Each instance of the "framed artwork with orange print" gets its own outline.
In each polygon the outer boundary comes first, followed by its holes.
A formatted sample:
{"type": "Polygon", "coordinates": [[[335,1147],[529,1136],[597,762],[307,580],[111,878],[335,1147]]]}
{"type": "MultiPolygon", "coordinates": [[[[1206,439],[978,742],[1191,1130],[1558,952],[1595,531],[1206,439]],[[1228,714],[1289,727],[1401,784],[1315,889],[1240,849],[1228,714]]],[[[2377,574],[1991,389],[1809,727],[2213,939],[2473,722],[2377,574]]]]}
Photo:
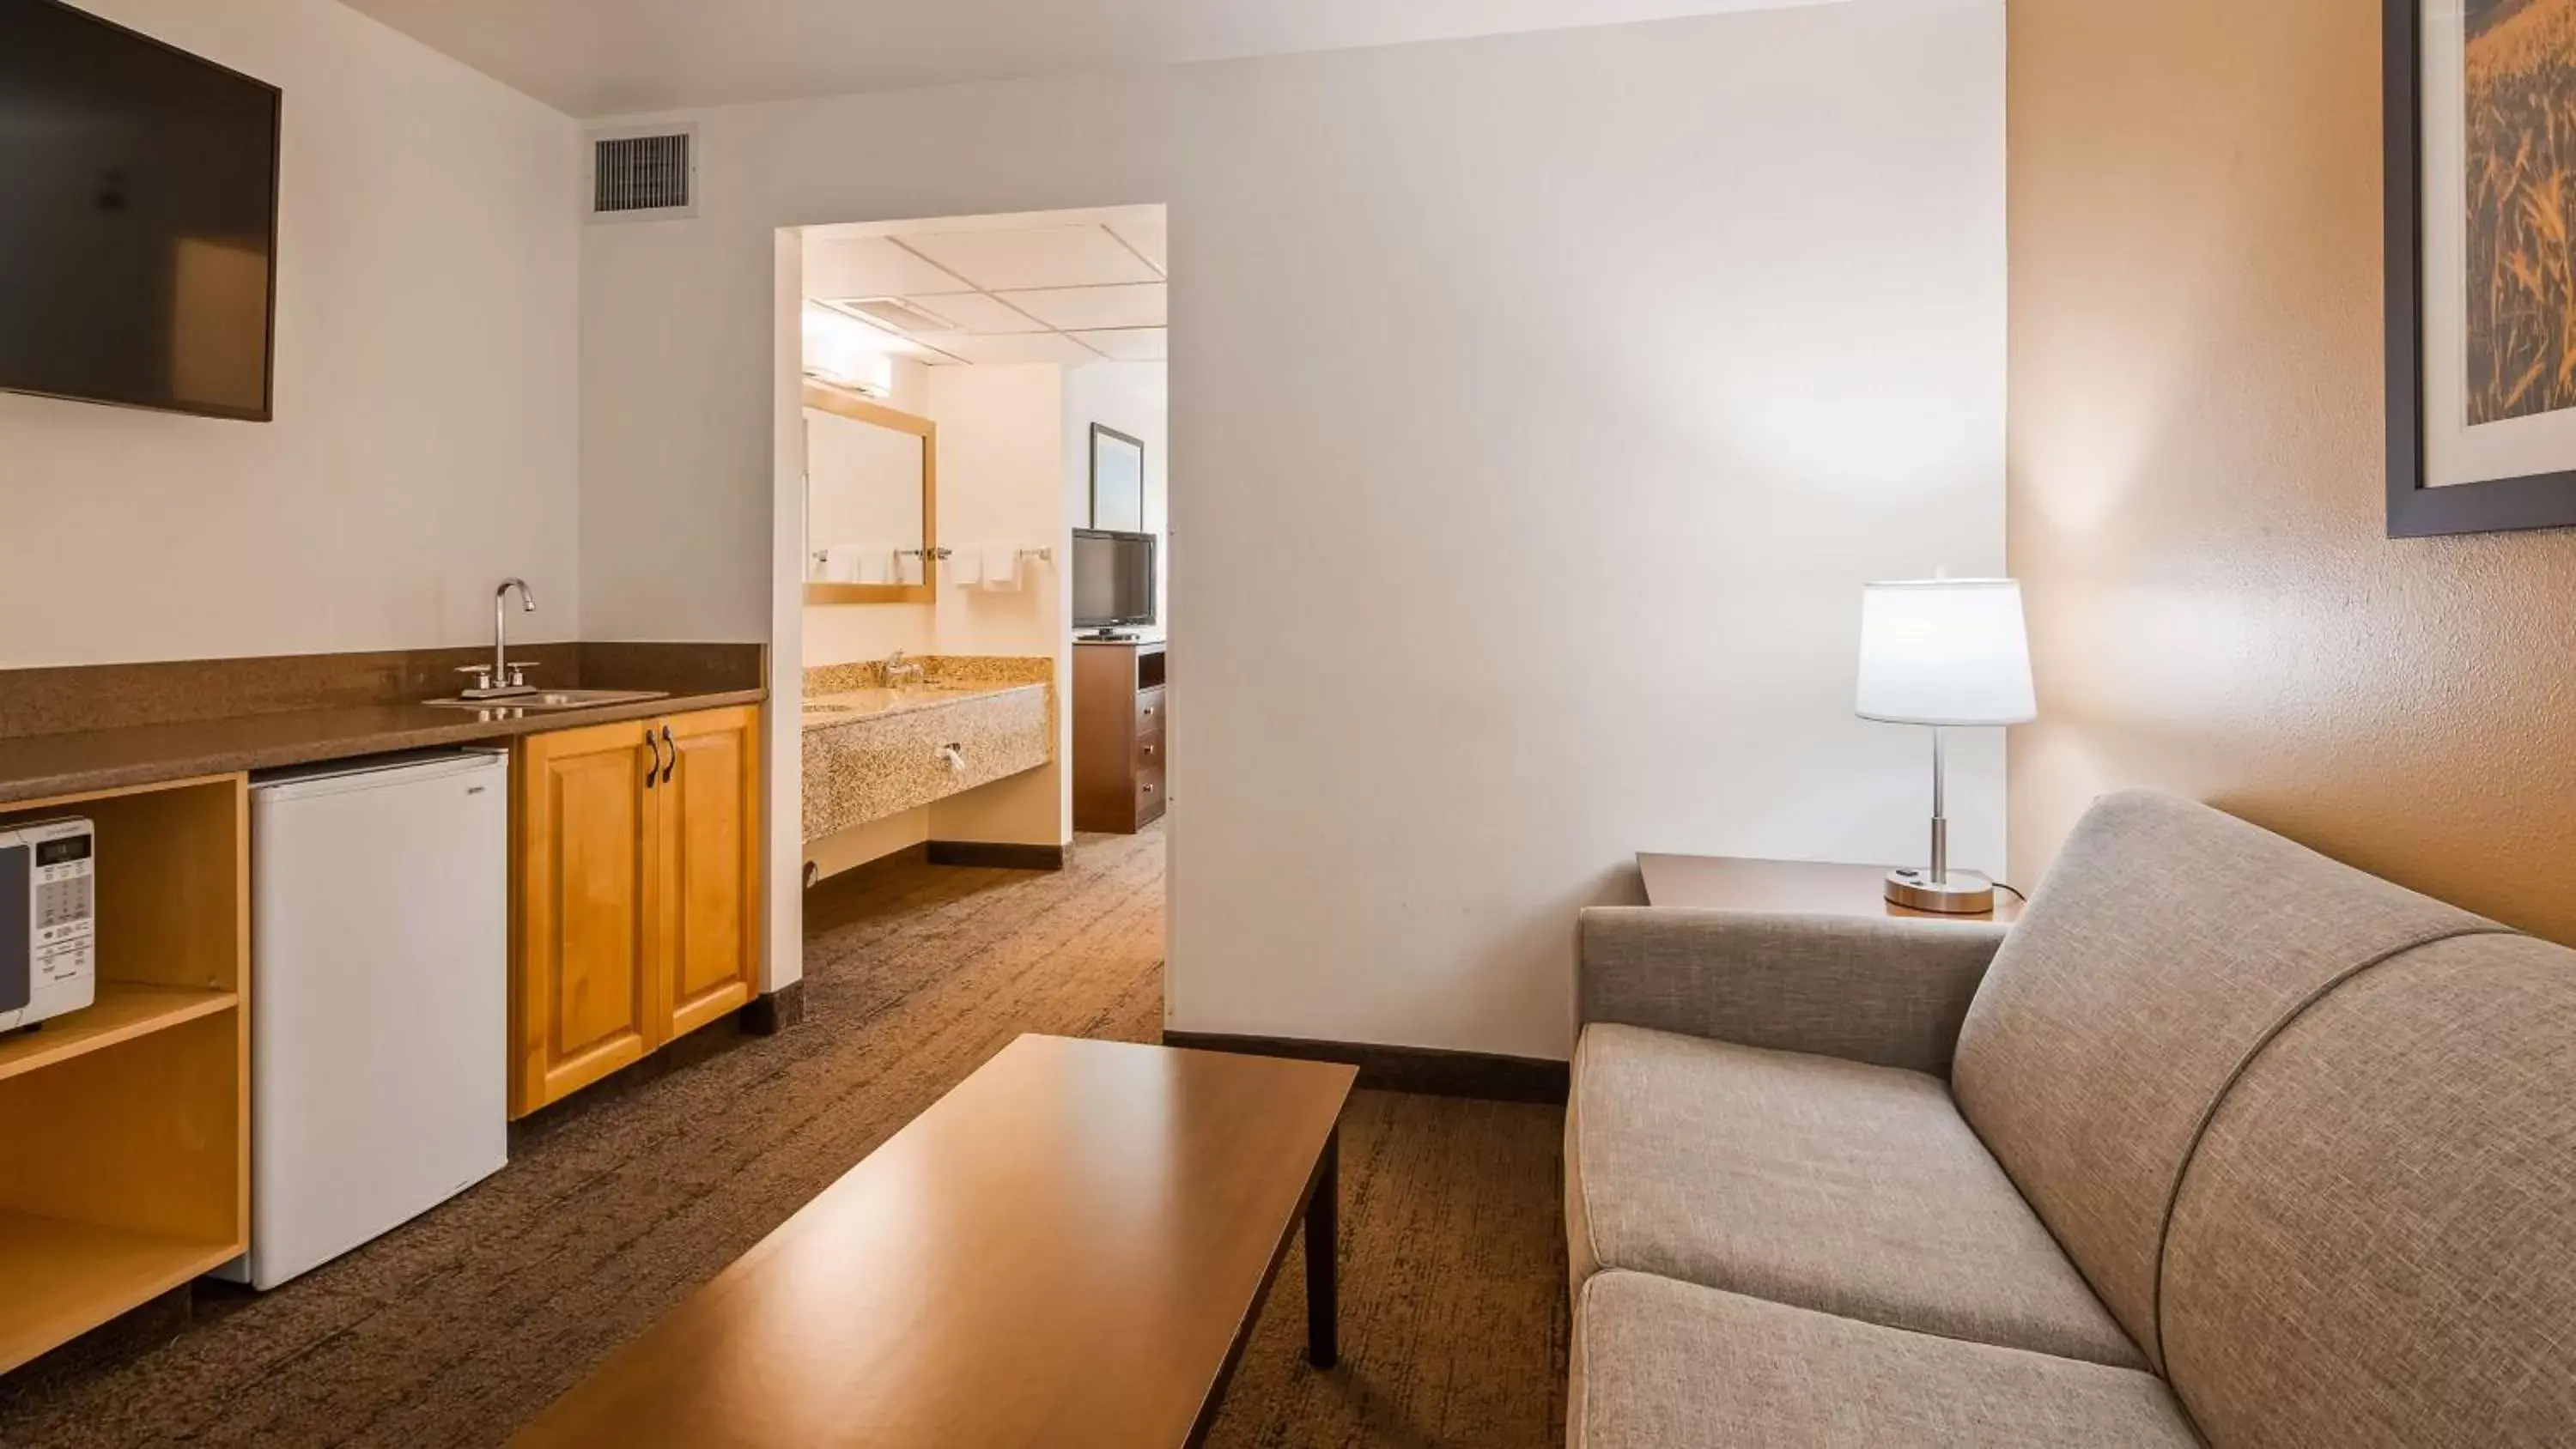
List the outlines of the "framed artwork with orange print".
{"type": "Polygon", "coordinates": [[[2385,0],[2389,419],[2388,531],[2393,538],[2576,526],[2576,0],[2385,0]]]}

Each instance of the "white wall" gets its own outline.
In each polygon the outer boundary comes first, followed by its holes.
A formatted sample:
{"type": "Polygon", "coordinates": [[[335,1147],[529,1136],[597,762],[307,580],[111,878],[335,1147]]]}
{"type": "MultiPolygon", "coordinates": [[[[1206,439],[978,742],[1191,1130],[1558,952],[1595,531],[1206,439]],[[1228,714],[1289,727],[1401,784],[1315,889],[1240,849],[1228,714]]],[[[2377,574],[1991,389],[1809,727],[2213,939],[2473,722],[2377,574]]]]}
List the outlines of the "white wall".
{"type": "Polygon", "coordinates": [[[542,609],[512,624],[532,640],[577,636],[579,135],[572,121],[330,0],[83,0],[84,8],[284,89],[274,422],[262,424],[163,415],[46,399],[0,396],[0,667],[418,647],[488,641],[493,585],[512,573],[531,580],[542,609]]]}
{"type": "MultiPolygon", "coordinates": [[[[702,214],[693,222],[594,229],[584,238],[585,606],[597,631],[752,636],[777,616],[783,381],[793,376],[794,281],[772,232],[780,226],[1165,201],[1173,230],[1173,660],[1183,740],[1173,763],[1171,1021],[1183,1029],[1387,1042],[1547,1057],[1569,1049],[1575,909],[1618,894],[1633,850],[1658,848],[1895,861],[1920,853],[1926,741],[1850,717],[1859,584],[1871,578],[2002,566],[2003,22],[1999,3],[1862,3],[1608,28],[702,113],[702,214]]],[[[1959,750],[1954,835],[1964,864],[2002,861],[2000,740],[1959,750]]],[[[793,880],[774,899],[775,980],[796,971],[793,880]]]]}

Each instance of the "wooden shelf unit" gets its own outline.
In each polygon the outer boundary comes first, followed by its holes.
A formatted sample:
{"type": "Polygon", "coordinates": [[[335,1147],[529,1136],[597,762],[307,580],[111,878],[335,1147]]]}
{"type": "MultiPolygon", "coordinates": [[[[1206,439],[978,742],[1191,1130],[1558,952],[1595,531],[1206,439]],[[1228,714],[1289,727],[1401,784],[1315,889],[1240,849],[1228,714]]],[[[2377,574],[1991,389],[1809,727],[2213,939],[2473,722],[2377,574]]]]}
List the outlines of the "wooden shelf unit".
{"type": "Polygon", "coordinates": [[[151,986],[119,981],[100,981],[93,1007],[49,1022],[41,1030],[0,1036],[0,1081],[233,1007],[239,1002],[235,992],[195,988],[151,986]]]}
{"type": "Polygon", "coordinates": [[[87,816],[97,829],[98,995],[94,1005],[0,1039],[0,1142],[6,1142],[10,1166],[0,1173],[0,1371],[7,1371],[190,1280],[245,1250],[248,1224],[248,801],[246,776],[233,774],[0,807],[0,827],[50,818],[87,816]]]}

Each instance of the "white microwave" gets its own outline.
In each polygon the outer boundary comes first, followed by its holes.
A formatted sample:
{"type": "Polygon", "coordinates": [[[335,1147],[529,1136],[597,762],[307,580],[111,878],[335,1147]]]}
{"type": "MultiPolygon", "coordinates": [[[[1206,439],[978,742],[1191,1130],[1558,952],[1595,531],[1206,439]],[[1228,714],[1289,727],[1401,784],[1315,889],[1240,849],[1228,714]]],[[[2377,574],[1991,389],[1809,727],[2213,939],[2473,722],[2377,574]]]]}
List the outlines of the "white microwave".
{"type": "Polygon", "coordinates": [[[0,1031],[19,1029],[94,1004],[96,979],[95,832],[90,820],[64,819],[0,830],[0,1031]]]}

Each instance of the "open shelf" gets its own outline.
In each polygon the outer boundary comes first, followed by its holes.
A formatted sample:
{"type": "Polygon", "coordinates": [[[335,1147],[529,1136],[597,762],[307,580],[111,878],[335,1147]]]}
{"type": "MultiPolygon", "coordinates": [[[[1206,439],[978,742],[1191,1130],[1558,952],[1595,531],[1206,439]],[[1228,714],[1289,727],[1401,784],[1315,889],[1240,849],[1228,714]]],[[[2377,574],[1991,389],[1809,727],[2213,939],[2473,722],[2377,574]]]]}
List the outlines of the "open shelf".
{"type": "Polygon", "coordinates": [[[236,1006],[238,995],[229,991],[102,980],[97,983],[94,1005],[43,1023],[37,1030],[0,1036],[0,1081],[236,1006]]]}
{"type": "Polygon", "coordinates": [[[12,1368],[228,1261],[240,1251],[234,1244],[197,1241],[0,1210],[0,1372],[12,1368]]]}
{"type": "Polygon", "coordinates": [[[0,826],[77,815],[97,829],[96,995],[92,1005],[0,1039],[0,1267],[0,1373],[13,1368],[224,1263],[240,1251],[248,1229],[248,806],[246,777],[237,774],[129,787],[0,807],[0,826]]]}

